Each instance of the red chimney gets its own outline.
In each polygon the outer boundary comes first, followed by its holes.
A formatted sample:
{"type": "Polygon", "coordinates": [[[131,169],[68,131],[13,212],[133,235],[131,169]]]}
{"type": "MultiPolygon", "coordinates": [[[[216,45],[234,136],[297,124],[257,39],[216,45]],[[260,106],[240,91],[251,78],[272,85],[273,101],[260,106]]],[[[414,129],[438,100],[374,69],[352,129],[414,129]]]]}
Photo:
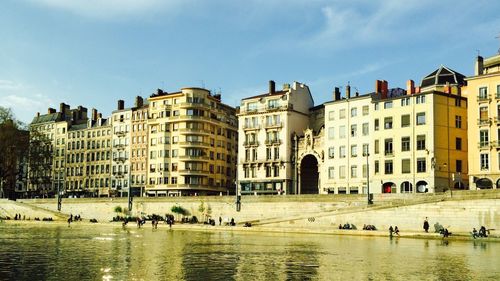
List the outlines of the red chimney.
{"type": "Polygon", "coordinates": [[[386,99],[388,95],[388,82],[385,80],[384,80],[380,83],[382,84],[381,87],[381,95],[383,99],[386,99]]]}
{"type": "Polygon", "coordinates": [[[406,84],[407,88],[407,95],[410,95],[415,93],[415,89],[414,82],[413,80],[408,80],[406,84]]]}

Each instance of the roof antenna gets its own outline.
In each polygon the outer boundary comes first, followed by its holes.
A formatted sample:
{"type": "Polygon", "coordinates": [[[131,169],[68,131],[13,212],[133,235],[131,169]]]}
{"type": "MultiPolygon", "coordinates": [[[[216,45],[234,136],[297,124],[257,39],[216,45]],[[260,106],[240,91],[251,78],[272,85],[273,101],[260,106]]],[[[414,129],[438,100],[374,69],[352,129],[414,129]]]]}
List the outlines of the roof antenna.
{"type": "Polygon", "coordinates": [[[478,49],[476,49],[477,55],[479,58],[480,54],[480,50],[478,49]]]}
{"type": "MultiPolygon", "coordinates": [[[[500,40],[500,32],[499,35],[494,38],[496,38],[500,40]]],[[[499,47],[498,52],[500,55],[500,49],[499,47]]]]}

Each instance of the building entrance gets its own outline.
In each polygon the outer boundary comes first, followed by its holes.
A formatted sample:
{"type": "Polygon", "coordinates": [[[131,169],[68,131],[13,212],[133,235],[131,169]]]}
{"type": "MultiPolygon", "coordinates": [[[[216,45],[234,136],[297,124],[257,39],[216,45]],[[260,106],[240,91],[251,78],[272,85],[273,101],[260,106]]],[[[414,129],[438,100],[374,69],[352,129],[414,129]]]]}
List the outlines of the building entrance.
{"type": "Polygon", "coordinates": [[[300,194],[319,194],[318,183],[319,178],[318,167],[318,162],[315,156],[311,155],[307,155],[302,159],[300,167],[300,194]]]}

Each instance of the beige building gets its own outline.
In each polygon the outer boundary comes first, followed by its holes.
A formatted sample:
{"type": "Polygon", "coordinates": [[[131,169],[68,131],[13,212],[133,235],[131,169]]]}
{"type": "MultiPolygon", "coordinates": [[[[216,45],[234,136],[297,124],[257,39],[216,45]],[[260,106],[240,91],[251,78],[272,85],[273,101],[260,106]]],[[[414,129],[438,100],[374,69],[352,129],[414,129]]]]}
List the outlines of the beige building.
{"type": "Polygon", "coordinates": [[[484,189],[499,188],[500,184],[500,126],[500,85],[500,54],[484,59],[480,56],[477,57],[474,75],[466,78],[467,84],[465,91],[469,100],[468,111],[468,132],[469,172],[471,189],[484,189]]]}
{"type": "Polygon", "coordinates": [[[371,143],[373,147],[369,156],[370,170],[370,192],[377,193],[404,193],[427,192],[440,192],[455,188],[463,189],[468,187],[467,174],[467,129],[465,121],[467,117],[467,99],[461,95],[460,89],[464,82],[464,76],[448,68],[442,66],[423,79],[420,87],[414,87],[413,81],[408,81],[406,91],[402,89],[388,89],[387,81],[376,81],[376,91],[372,96],[372,109],[370,115],[373,120],[371,124],[373,130],[371,143]]]}
{"type": "Polygon", "coordinates": [[[351,95],[350,86],[346,86],[346,96],[342,98],[338,88],[335,89],[333,101],[325,103],[325,122],[324,149],[325,153],[324,162],[324,168],[322,174],[323,183],[319,193],[353,194],[366,193],[367,171],[367,154],[370,153],[369,148],[373,135],[373,114],[372,98],[370,94],[360,95],[357,93],[351,95]]]}
{"type": "Polygon", "coordinates": [[[147,179],[148,151],[148,129],[147,125],[148,115],[148,105],[144,103],[143,97],[138,96],[135,100],[135,105],[132,109],[131,124],[131,152],[130,165],[132,194],[143,196],[147,179]]]}
{"type": "Polygon", "coordinates": [[[235,191],[237,143],[237,121],[235,115],[235,109],[222,103],[219,95],[212,95],[209,90],[198,88],[184,88],[177,92],[169,93],[159,90],[149,98],[149,110],[148,127],[149,133],[148,156],[148,168],[146,190],[147,196],[177,196],[205,194],[224,194],[235,191]]]}
{"type": "MultiPolygon", "coordinates": [[[[238,116],[239,124],[238,131],[239,135],[238,176],[238,188],[240,194],[284,194],[317,193],[318,177],[305,177],[306,183],[299,187],[298,172],[295,168],[296,164],[303,160],[303,155],[298,155],[298,137],[294,138],[296,136],[303,136],[305,131],[309,126],[310,110],[314,103],[308,86],[295,81],[292,85],[285,84],[282,90],[275,90],[275,81],[270,81],[268,93],[242,99],[238,116]]],[[[305,160],[317,165],[321,160],[321,155],[317,154],[305,160]]]]}
{"type": "Polygon", "coordinates": [[[131,135],[131,120],[132,110],[129,108],[125,108],[125,104],[123,100],[119,100],[117,110],[113,111],[111,116],[112,136],[112,158],[111,188],[110,192],[112,196],[121,196],[119,197],[127,196],[129,191],[131,177],[130,170],[130,161],[131,147],[130,143],[131,135]]]}

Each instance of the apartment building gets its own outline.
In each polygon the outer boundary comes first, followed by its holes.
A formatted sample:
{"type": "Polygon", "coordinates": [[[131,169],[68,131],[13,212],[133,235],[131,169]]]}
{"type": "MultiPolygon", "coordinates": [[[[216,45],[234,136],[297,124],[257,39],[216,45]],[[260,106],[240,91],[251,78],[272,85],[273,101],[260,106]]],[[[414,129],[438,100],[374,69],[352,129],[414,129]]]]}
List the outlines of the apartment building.
{"type": "Polygon", "coordinates": [[[138,195],[143,196],[147,180],[148,150],[148,129],[147,125],[148,115],[148,104],[144,104],[143,97],[137,96],[135,100],[135,104],[132,109],[131,124],[131,156],[130,160],[131,164],[130,170],[131,176],[131,191],[134,196],[138,195]]]}
{"type": "Polygon", "coordinates": [[[118,196],[122,197],[128,195],[131,177],[130,170],[130,161],[131,147],[130,142],[132,121],[131,123],[132,109],[130,108],[125,108],[125,104],[123,100],[118,100],[117,110],[112,111],[111,121],[112,131],[112,162],[111,166],[112,170],[111,177],[111,187],[110,194],[113,196],[118,196]]]}
{"type": "Polygon", "coordinates": [[[111,144],[112,140],[112,131],[109,119],[102,118],[102,114],[98,113],[96,109],[92,109],[91,117],[88,121],[85,131],[86,136],[85,163],[85,172],[84,186],[86,196],[95,197],[109,197],[111,194],[111,160],[112,146],[111,144]]]}
{"type": "Polygon", "coordinates": [[[221,194],[234,193],[236,176],[236,156],[238,152],[237,139],[237,120],[235,116],[235,109],[222,103],[220,95],[201,88],[182,88],[181,91],[168,93],[160,89],[148,99],[149,103],[149,116],[147,124],[149,137],[148,150],[148,165],[146,191],[147,196],[175,196],[221,194]]]}
{"type": "Polygon", "coordinates": [[[423,78],[420,87],[415,87],[413,81],[408,81],[406,91],[398,88],[389,89],[386,81],[376,81],[376,91],[372,94],[371,119],[372,117],[371,152],[369,157],[370,173],[370,192],[377,193],[404,193],[427,192],[440,192],[455,188],[463,189],[468,187],[467,172],[467,128],[465,122],[467,118],[467,98],[461,95],[461,87],[464,83],[464,76],[442,65],[440,68],[423,78]]]}
{"type": "Polygon", "coordinates": [[[500,184],[500,53],[485,59],[479,55],[476,60],[474,75],[466,78],[467,86],[464,91],[466,92],[469,101],[468,110],[468,133],[469,141],[468,145],[469,161],[469,173],[471,189],[484,189],[499,188],[500,184]]]}
{"type": "MultiPolygon", "coordinates": [[[[269,92],[243,99],[238,114],[239,153],[238,158],[238,189],[240,194],[296,194],[301,192],[297,179],[298,141],[298,136],[303,136],[309,124],[309,111],[314,105],[312,96],[307,85],[297,82],[291,84],[284,84],[282,90],[276,91],[275,81],[269,81],[269,92]]],[[[304,193],[308,193],[308,186],[304,185],[304,193]]],[[[310,190],[318,190],[316,186],[310,190]]]]}
{"type": "Polygon", "coordinates": [[[370,94],[360,95],[357,93],[351,95],[351,90],[349,84],[346,88],[345,97],[342,98],[339,88],[335,88],[333,101],[325,103],[325,123],[324,148],[325,154],[322,187],[319,193],[354,194],[367,193],[367,157],[372,153],[369,148],[372,142],[373,124],[371,124],[373,119],[372,104],[372,98],[370,94]]]}

